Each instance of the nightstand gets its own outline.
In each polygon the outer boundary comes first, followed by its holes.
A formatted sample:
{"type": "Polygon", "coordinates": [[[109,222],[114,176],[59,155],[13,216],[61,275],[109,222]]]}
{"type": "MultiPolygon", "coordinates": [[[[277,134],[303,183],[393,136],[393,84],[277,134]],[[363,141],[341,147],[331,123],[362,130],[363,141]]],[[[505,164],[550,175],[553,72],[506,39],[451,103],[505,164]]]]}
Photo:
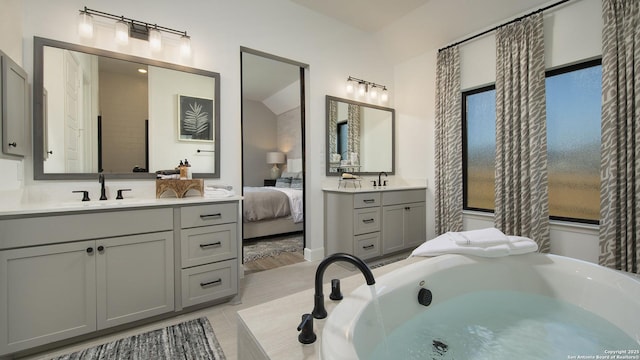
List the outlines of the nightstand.
{"type": "Polygon", "coordinates": [[[276,184],[276,179],[264,179],[264,185],[262,186],[275,186],[276,184]]]}

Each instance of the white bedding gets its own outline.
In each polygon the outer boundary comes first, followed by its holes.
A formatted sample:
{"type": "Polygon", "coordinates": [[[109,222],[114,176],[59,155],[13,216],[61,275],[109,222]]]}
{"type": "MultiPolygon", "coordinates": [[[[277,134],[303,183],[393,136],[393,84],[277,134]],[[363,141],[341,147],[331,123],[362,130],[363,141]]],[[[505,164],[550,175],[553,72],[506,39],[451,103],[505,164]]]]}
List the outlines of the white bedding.
{"type": "Polygon", "coordinates": [[[283,192],[288,196],[291,211],[291,215],[293,219],[294,223],[298,223],[304,221],[303,206],[303,192],[301,189],[283,188],[273,187],[271,189],[283,192]]]}

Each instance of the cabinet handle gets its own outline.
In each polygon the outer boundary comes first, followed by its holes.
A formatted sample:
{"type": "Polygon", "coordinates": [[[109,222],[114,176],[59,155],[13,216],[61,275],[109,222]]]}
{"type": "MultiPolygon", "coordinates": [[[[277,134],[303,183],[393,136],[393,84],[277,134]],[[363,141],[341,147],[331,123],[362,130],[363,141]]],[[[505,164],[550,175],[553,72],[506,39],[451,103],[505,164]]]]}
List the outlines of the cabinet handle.
{"type": "Polygon", "coordinates": [[[13,142],[8,144],[9,147],[17,147],[17,143],[15,141],[13,142]]]}
{"type": "Polygon", "coordinates": [[[202,282],[201,281],[200,286],[203,287],[214,285],[218,285],[222,283],[222,279],[220,278],[218,279],[213,281],[207,282],[202,282]]]}
{"type": "Polygon", "coordinates": [[[362,248],[366,250],[371,249],[375,247],[372,243],[371,245],[363,246],[362,248]]]}
{"type": "Polygon", "coordinates": [[[101,245],[97,247],[97,249],[99,252],[103,252],[104,250],[104,246],[101,245]]]}
{"type": "Polygon", "coordinates": [[[203,249],[210,247],[214,247],[221,246],[221,242],[219,241],[217,242],[206,244],[200,244],[199,246],[203,249]]]}
{"type": "Polygon", "coordinates": [[[374,203],[375,201],[375,199],[364,199],[363,202],[368,204],[370,203],[374,203]]]}
{"type": "Polygon", "coordinates": [[[363,219],[362,222],[366,224],[369,224],[374,222],[375,221],[372,217],[371,219],[363,219]]]}
{"type": "Polygon", "coordinates": [[[203,220],[216,219],[221,218],[221,213],[218,213],[214,214],[210,214],[200,215],[200,218],[203,220]]]}
{"type": "Polygon", "coordinates": [[[86,249],[86,251],[88,254],[92,254],[94,249],[91,247],[90,247],[86,249]]]}

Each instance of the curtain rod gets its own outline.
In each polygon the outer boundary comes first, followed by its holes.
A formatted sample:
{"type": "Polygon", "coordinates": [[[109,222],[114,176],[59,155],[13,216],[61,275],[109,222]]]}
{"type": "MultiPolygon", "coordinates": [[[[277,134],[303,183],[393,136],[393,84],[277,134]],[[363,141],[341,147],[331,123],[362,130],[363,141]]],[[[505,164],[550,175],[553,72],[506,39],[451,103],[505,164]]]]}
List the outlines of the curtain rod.
{"type": "Polygon", "coordinates": [[[439,49],[438,52],[440,52],[447,49],[461,44],[477,38],[500,28],[519,21],[533,15],[550,9],[570,1],[572,0],[562,0],[558,2],[539,9],[525,15],[519,17],[507,22],[484,31],[475,35],[469,37],[457,42],[439,49]]]}

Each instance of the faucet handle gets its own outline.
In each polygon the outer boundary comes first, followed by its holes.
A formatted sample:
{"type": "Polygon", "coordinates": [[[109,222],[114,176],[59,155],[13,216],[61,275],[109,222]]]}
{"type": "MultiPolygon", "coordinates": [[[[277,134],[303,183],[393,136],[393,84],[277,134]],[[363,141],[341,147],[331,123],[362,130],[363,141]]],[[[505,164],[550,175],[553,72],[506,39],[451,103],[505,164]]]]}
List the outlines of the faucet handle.
{"type": "Polygon", "coordinates": [[[82,201],[90,201],[90,200],[88,193],[90,192],[83,190],[79,191],[72,191],[72,193],[83,193],[83,196],[82,201]]]}
{"type": "Polygon", "coordinates": [[[298,337],[299,342],[303,344],[310,344],[316,341],[317,337],[313,329],[313,316],[308,313],[302,315],[302,320],[300,324],[296,329],[301,332],[298,337]]]}
{"type": "Polygon", "coordinates": [[[384,180],[382,187],[383,186],[387,186],[387,180],[384,180]]]}
{"type": "Polygon", "coordinates": [[[117,191],[117,195],[116,200],[119,200],[123,199],[123,195],[122,192],[125,191],[131,191],[131,189],[118,189],[117,191]]]}
{"type": "Polygon", "coordinates": [[[331,293],[329,297],[330,299],[335,301],[338,300],[342,300],[343,298],[342,293],[341,295],[340,280],[338,279],[332,279],[331,282],[331,289],[332,289],[331,293]]]}
{"type": "Polygon", "coordinates": [[[371,180],[372,183],[375,188],[377,185],[376,181],[375,180],[371,180]]]}

